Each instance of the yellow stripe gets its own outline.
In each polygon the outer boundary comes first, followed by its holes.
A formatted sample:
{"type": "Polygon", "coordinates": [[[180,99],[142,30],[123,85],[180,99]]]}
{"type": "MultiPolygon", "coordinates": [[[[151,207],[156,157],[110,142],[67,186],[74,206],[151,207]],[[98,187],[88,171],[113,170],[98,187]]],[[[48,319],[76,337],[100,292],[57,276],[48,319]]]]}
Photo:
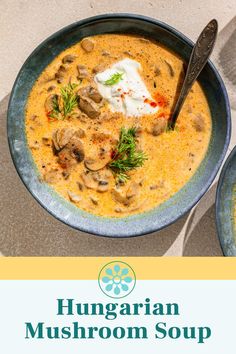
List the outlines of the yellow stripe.
{"type": "Polygon", "coordinates": [[[54,258],[48,257],[15,257],[2,257],[0,260],[0,280],[7,280],[15,279],[20,280],[51,280],[55,279],[76,280],[93,280],[97,279],[100,269],[107,263],[118,260],[128,263],[134,269],[137,279],[144,280],[158,279],[162,280],[177,279],[195,280],[199,279],[206,280],[223,279],[225,280],[236,279],[236,258],[232,257],[226,258],[222,257],[212,258],[199,257],[194,258],[166,257],[161,258],[157,257],[82,257],[58,257],[54,258]]]}

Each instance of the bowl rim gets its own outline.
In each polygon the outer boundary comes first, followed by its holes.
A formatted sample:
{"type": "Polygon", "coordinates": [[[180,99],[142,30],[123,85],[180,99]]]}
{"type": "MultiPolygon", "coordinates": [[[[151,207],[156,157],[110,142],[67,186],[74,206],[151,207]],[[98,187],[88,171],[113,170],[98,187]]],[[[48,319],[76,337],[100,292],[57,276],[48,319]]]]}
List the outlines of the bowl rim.
{"type": "Polygon", "coordinates": [[[79,27],[94,22],[107,19],[115,20],[118,19],[132,19],[147,22],[156,25],[181,39],[184,43],[192,49],[194,43],[182,33],[171,26],[161,21],[144,15],[129,13],[108,13],[106,14],[101,14],[76,21],[60,29],[49,36],[36,46],[36,47],[27,58],[22,65],[17,75],[12,88],[8,105],[7,116],[7,130],[8,144],[12,160],[16,170],[20,178],[27,190],[42,207],[51,215],[69,227],[83,232],[102,237],[118,238],[122,238],[142,236],[159,231],[172,224],[185,215],[196,205],[212,184],[223,161],[228,148],[231,135],[231,114],[230,105],[226,89],[223,81],[218,71],[210,60],[208,60],[207,64],[213,72],[219,84],[225,104],[226,110],[226,120],[227,124],[226,135],[224,143],[224,147],[218,160],[217,163],[211,173],[211,175],[206,184],[200,191],[196,198],[192,199],[188,206],[183,209],[181,213],[174,218],[158,228],[150,226],[143,232],[135,230],[132,232],[126,232],[120,235],[112,233],[103,230],[103,233],[96,232],[90,229],[80,225],[80,226],[70,224],[53,211],[48,208],[35,194],[28,186],[21,174],[19,170],[12,146],[11,145],[9,133],[10,119],[9,120],[10,113],[9,113],[13,98],[13,95],[19,78],[25,66],[34,54],[50,40],[74,28],[79,27]]]}
{"type": "Polygon", "coordinates": [[[217,233],[220,243],[221,248],[224,255],[224,256],[228,256],[228,254],[224,246],[224,239],[223,234],[224,233],[220,232],[222,222],[220,217],[219,214],[221,202],[221,191],[223,186],[225,182],[225,178],[228,171],[229,166],[231,162],[236,155],[236,146],[234,146],[234,147],[231,151],[226,160],[221,171],[217,186],[216,194],[215,211],[215,217],[217,229],[217,233]]]}

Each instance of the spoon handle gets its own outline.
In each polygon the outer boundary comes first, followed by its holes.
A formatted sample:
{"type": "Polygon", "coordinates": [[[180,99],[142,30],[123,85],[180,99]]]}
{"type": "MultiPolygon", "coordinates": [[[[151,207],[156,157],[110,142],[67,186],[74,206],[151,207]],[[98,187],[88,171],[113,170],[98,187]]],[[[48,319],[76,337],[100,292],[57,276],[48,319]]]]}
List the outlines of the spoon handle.
{"type": "Polygon", "coordinates": [[[218,25],[217,21],[213,18],[203,30],[197,40],[193,48],[188,65],[185,77],[182,88],[169,122],[169,128],[174,129],[176,121],[180,111],[189,91],[205,65],[213,49],[217,35],[218,25]]]}

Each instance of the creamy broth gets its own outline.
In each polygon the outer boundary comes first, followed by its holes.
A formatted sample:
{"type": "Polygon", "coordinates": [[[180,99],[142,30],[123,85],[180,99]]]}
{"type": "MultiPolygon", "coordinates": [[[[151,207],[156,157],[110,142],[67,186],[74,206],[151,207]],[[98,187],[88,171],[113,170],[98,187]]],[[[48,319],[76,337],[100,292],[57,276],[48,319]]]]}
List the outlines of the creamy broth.
{"type": "MultiPolygon", "coordinates": [[[[179,191],[191,178],[206,154],[211,134],[211,119],[208,103],[200,86],[197,81],[190,92],[179,116],[175,131],[167,130],[167,123],[174,101],[183,68],[182,60],[166,48],[155,42],[139,37],[128,35],[106,34],[90,37],[84,42],[78,43],[64,51],[50,63],[37,80],[30,94],[26,110],[26,132],[29,147],[42,178],[42,183],[49,183],[58,193],[81,209],[100,216],[121,217],[149,210],[159,205],[179,191]],[[144,97],[146,103],[157,109],[150,113],[138,116],[127,116],[121,112],[115,112],[107,100],[101,97],[101,93],[98,89],[95,77],[126,58],[140,63],[139,74],[149,93],[149,98],[144,97]],[[112,161],[117,158],[116,153],[122,127],[127,129],[135,126],[135,137],[136,151],[141,151],[143,155],[143,165],[127,172],[125,183],[117,179],[117,172],[109,167],[112,161]],[[66,87],[70,82],[77,101],[72,112],[65,117],[55,112],[55,102],[52,97],[57,97],[57,110],[64,112],[60,99],[61,89],[66,87]],[[68,153],[74,141],[78,149],[71,165],[61,151],[68,153]],[[90,110],[84,106],[90,103],[90,110]],[[49,111],[53,106],[53,112],[49,111]],[[99,170],[90,171],[95,168],[99,170]]],[[[121,74],[119,78],[121,84],[124,78],[121,74]]]]}

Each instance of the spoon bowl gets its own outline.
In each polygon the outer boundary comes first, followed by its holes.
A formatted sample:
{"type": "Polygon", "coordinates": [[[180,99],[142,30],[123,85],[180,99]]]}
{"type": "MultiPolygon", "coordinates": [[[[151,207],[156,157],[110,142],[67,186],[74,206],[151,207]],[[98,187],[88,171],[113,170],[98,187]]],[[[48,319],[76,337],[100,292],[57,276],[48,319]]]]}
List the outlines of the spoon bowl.
{"type": "Polygon", "coordinates": [[[172,111],[171,117],[169,121],[169,128],[173,130],[175,126],[178,116],[185,100],[191,88],[206,64],[211,54],[214,47],[217,35],[218,27],[218,22],[214,19],[212,19],[203,30],[197,40],[192,50],[192,51],[187,68],[186,74],[183,83],[179,96],[174,107],[172,111]]]}

